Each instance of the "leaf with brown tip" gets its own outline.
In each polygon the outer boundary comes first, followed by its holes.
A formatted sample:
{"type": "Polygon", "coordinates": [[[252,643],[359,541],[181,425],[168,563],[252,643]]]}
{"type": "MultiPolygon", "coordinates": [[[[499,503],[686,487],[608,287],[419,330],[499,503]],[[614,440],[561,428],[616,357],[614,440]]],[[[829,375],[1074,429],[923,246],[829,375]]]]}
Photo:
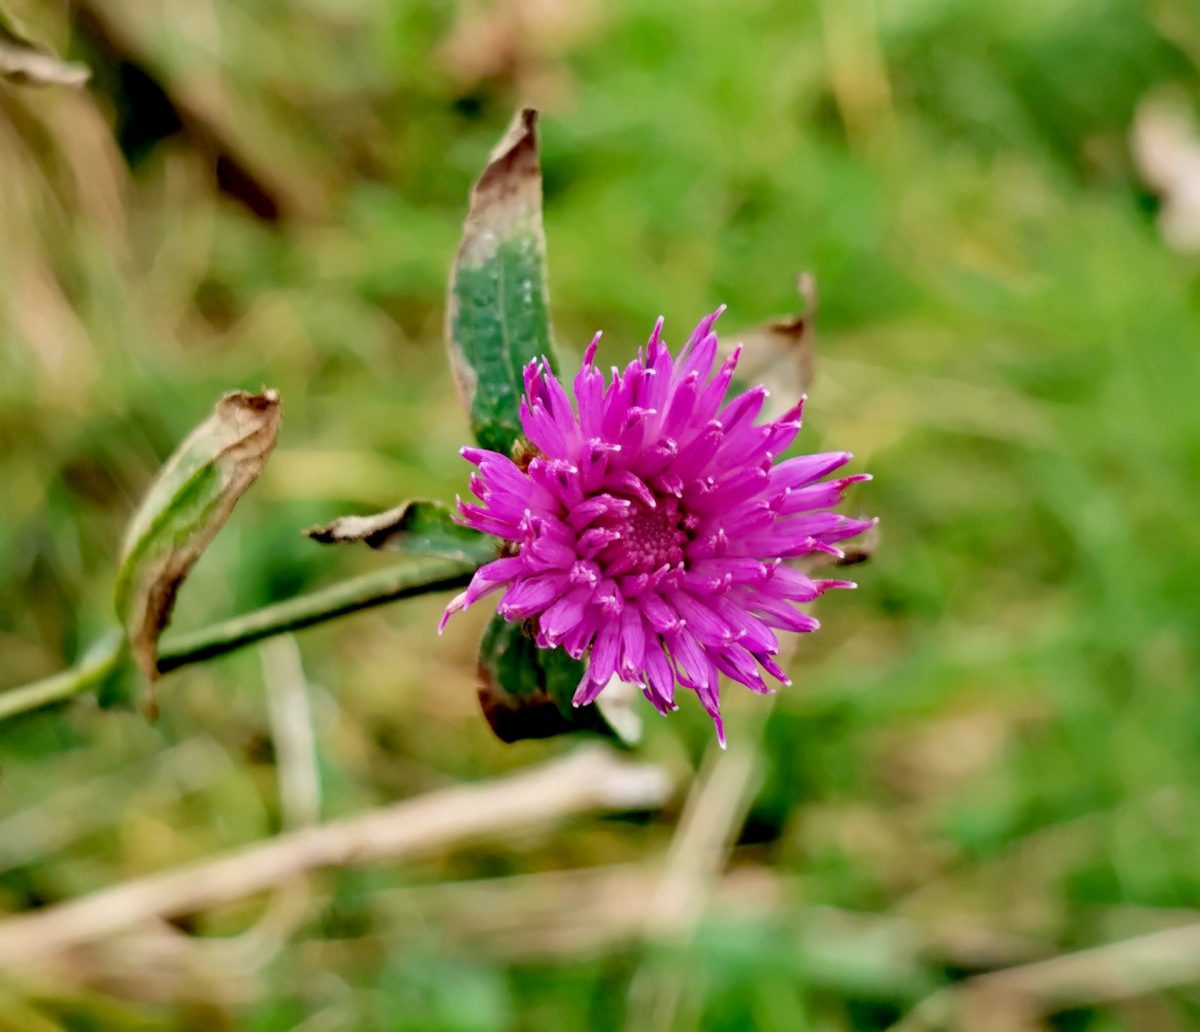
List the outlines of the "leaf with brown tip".
{"type": "Polygon", "coordinates": [[[471,419],[473,432],[481,446],[507,454],[520,434],[519,407],[523,389],[523,369],[530,360],[543,356],[554,364],[546,276],[546,249],[542,218],[542,185],[536,132],[538,112],[528,108],[519,112],[495,150],[472,192],[470,208],[452,272],[447,308],[446,338],[459,396],[471,419]]]}
{"type": "Polygon", "coordinates": [[[342,516],[328,524],[311,528],[304,532],[307,537],[324,544],[363,543],[376,550],[398,552],[412,556],[434,556],[460,559],[469,566],[476,567],[497,558],[498,541],[454,521],[450,512],[444,505],[429,501],[409,501],[384,512],[366,516],[342,516]]]}
{"type": "Polygon", "coordinates": [[[282,419],[278,392],[265,390],[260,394],[238,391],[223,395],[210,417],[188,436],[160,471],[128,527],[116,584],[116,606],[137,662],[150,681],[157,678],[157,641],[168,623],[177,593],[189,571],[226,521],[239,498],[256,479],[275,444],[282,419]]]}

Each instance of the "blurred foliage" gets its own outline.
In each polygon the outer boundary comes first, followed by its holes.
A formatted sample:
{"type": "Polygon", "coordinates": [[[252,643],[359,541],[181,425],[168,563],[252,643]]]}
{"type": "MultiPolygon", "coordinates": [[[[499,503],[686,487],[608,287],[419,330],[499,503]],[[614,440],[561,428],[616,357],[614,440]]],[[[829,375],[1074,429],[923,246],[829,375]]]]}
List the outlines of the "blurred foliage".
{"type": "MultiPolygon", "coordinates": [[[[877,479],[854,503],[883,518],[883,541],[857,592],[822,606],[823,632],[804,642],[765,732],[766,777],[732,864],[770,879],[775,906],[716,903],[685,955],[690,979],[677,1028],[882,1029],[936,985],[975,969],[1101,942],[1200,916],[1200,523],[1200,280],[1196,263],[1165,248],[1129,155],[1128,130],[1140,98],[1163,85],[1200,96],[1200,12],[1186,0],[696,2],[567,0],[138,0],[12,3],[31,31],[94,69],[88,92],[0,86],[0,587],[0,676],[6,686],[56,671],[107,621],[121,530],[158,466],[225,388],[278,387],[286,413],[278,453],[191,578],[175,620],[182,628],[269,602],[372,563],[369,553],[321,551],[298,530],[347,511],[375,511],[412,496],[451,498],[467,479],[455,449],[467,438],[440,341],[444,289],[471,182],[517,104],[541,106],[552,309],[561,346],[577,353],[600,327],[613,363],[631,354],[661,311],[675,343],[715,302],[728,302],[730,330],[792,308],[795,272],[812,269],[823,294],[816,376],[802,448],[849,447],[877,479]],[[907,960],[892,942],[823,934],[828,906],[925,929],[937,943],[907,960]]],[[[125,972],[0,987],[0,1026],[21,1029],[607,1029],[621,1026],[627,991],[651,951],[588,924],[556,949],[531,949],[521,921],[557,868],[642,861],[666,848],[677,813],[652,820],[581,823],[565,834],[476,848],[408,869],[355,871],[324,878],[307,921],[279,953],[208,979],[125,972]],[[455,881],[528,874],[483,907],[447,906],[455,881]]],[[[0,727],[0,910],[33,907],[271,834],[280,824],[262,674],[251,652],[164,681],[159,722],[85,702],[0,727]]],[[[437,598],[390,606],[304,635],[328,815],[530,763],[563,744],[497,743],[476,711],[473,653],[487,613],[463,616],[436,645],[437,598]]],[[[1061,1027],[1093,1030],[1195,1028],[1200,994],[1195,987],[1116,1007],[1073,1012],[1061,1027]]],[[[644,752],[682,771],[696,766],[712,735],[698,706],[650,722],[644,752]]],[[[227,935],[252,925],[260,903],[196,917],[189,931],[227,935]]],[[[731,696],[730,738],[760,699],[731,696]]]]}

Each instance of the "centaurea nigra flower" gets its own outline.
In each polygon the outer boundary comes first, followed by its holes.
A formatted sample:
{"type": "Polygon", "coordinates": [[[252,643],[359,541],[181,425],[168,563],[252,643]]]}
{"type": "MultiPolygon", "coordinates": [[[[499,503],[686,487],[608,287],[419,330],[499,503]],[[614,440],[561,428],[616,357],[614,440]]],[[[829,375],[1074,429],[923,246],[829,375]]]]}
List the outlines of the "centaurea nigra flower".
{"type": "Polygon", "coordinates": [[[527,621],[540,648],[560,647],[588,665],[574,697],[576,706],[592,702],[614,675],[641,685],[645,696],[663,713],[676,708],[676,685],[693,690],[716,724],[719,739],[725,743],[719,701],[720,673],[760,693],[770,692],[761,671],[788,685],[788,676],[777,664],[778,630],[806,633],[818,628],[818,620],[797,608],[831,588],[855,587],[848,581],[812,578],[790,562],[817,553],[841,554],[835,545],[868,529],[874,523],[831,512],[849,485],[870,478],[865,474],[823,480],[852,457],[843,451],[779,459],[800,430],[803,400],[776,421],[755,424],[768,392],[761,385],[726,401],[740,347],[713,373],[719,342],[712,328],[723,307],[702,320],[676,359],[662,341],[660,318],[643,353],[608,382],[594,363],[600,334],[589,345],[573,384],[577,409],[543,360],[526,366],[520,418],[533,456],[521,462],[496,452],[465,447],[461,454],[478,467],[470,488],[481,504],[458,501],[463,523],[506,541],[503,557],[480,568],[468,588],[450,603],[442,620],[502,588],[498,613],[508,621],[527,621]]]}

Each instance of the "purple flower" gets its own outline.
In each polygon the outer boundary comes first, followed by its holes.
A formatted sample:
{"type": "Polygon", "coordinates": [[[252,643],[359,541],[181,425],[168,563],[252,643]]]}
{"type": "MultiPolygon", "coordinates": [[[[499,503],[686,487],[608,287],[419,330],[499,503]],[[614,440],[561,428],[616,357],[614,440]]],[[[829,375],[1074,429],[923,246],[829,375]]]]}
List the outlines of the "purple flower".
{"type": "Polygon", "coordinates": [[[471,477],[471,491],[483,504],[458,501],[463,523],[507,542],[503,557],[480,568],[467,589],[451,601],[441,622],[494,591],[505,589],[497,610],[507,621],[528,621],[540,648],[561,647],[574,658],[590,657],[573,703],[592,703],[614,674],[641,685],[648,700],[664,713],[676,708],[676,684],[695,691],[725,741],[719,706],[720,673],[762,694],[770,691],[759,668],[786,685],[791,681],[773,659],[780,649],[775,629],[804,633],[816,630],[819,622],[793,605],[811,601],[830,588],[854,588],[852,582],[811,578],[787,562],[817,552],[842,555],[835,545],[874,524],[831,512],[848,485],[871,478],[865,474],[822,480],[852,457],[843,451],[778,459],[800,430],[803,400],[775,422],[754,423],[769,392],[761,385],[725,401],[741,346],[712,374],[719,341],[712,328],[724,306],[702,320],[676,360],[661,339],[661,317],[644,351],[608,384],[594,361],[600,334],[589,345],[573,385],[578,411],[543,360],[526,366],[520,416],[534,456],[523,466],[496,452],[466,447],[461,453],[480,470],[471,477]]]}

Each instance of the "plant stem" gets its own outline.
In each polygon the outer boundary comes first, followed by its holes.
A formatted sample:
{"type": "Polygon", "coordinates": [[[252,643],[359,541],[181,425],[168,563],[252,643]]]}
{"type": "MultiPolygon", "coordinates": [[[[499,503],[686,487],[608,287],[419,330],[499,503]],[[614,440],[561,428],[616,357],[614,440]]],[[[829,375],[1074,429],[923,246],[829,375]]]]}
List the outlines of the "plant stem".
{"type": "Polygon", "coordinates": [[[424,557],[357,577],[167,640],[159,651],[158,672],[164,674],[184,666],[222,655],[272,636],[295,631],[351,613],[408,597],[463,586],[469,582],[475,567],[456,559],[424,557]]]}
{"type": "Polygon", "coordinates": [[[112,630],[94,644],[76,666],[55,675],[0,693],[0,721],[55,703],[66,700],[99,684],[113,671],[123,656],[125,643],[124,634],[119,630],[112,630]]]}
{"type": "MultiPolygon", "coordinates": [[[[477,565],[452,558],[430,557],[414,559],[351,579],[204,628],[169,638],[160,650],[157,670],[162,674],[233,651],[272,636],[295,631],[348,614],[413,596],[467,585],[477,565]]],[[[100,684],[115,670],[125,653],[124,633],[114,629],[98,641],[75,667],[41,680],[0,692],[0,721],[68,699],[100,684]]]]}

